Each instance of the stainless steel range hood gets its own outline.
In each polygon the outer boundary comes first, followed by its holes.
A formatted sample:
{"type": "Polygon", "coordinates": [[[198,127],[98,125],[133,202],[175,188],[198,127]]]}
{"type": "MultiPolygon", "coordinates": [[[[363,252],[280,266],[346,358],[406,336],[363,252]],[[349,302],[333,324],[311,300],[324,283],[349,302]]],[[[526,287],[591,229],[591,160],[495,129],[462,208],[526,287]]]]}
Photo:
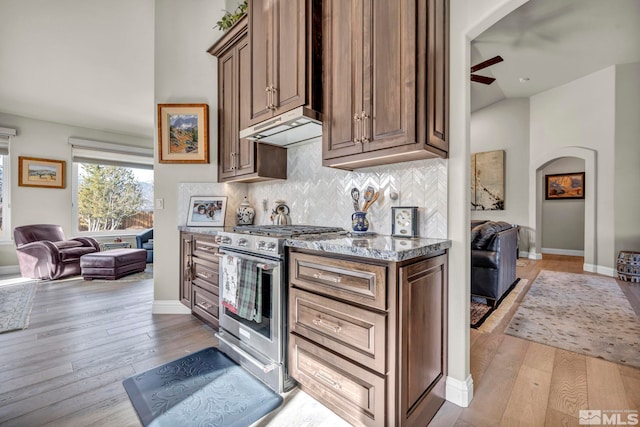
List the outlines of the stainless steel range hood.
{"type": "Polygon", "coordinates": [[[300,107],[282,114],[276,117],[272,118],[240,131],[240,137],[281,146],[288,146],[309,141],[318,138],[322,136],[322,118],[320,113],[305,107],[300,107]]]}

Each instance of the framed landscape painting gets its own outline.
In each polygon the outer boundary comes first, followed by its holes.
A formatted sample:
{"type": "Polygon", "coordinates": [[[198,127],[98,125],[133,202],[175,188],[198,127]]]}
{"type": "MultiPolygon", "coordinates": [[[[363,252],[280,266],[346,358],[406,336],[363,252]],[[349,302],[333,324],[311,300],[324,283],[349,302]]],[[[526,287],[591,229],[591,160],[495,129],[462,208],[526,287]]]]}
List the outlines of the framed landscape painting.
{"type": "Polygon", "coordinates": [[[584,188],[585,172],[578,172],[576,173],[570,173],[545,175],[546,185],[545,200],[563,199],[584,199],[585,195],[584,188]]]}
{"type": "Polygon", "coordinates": [[[191,196],[189,204],[187,220],[187,226],[196,226],[219,227],[224,226],[226,210],[227,196],[191,196]]]}
{"type": "Polygon", "coordinates": [[[65,161],[40,158],[27,157],[19,156],[19,180],[18,185],[28,187],[57,188],[61,189],[65,187],[65,161]]]}
{"type": "Polygon", "coordinates": [[[158,139],[159,163],[209,163],[208,118],[208,104],[158,104],[158,139]]]}

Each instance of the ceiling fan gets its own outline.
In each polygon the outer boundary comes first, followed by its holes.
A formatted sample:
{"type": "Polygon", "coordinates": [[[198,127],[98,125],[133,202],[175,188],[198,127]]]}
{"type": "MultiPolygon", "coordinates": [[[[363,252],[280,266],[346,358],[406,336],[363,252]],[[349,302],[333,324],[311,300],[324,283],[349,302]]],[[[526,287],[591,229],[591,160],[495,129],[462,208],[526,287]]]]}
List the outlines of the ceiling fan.
{"type": "MultiPolygon", "coordinates": [[[[503,61],[503,58],[500,56],[496,56],[474,66],[470,68],[471,73],[475,73],[475,72],[488,67],[503,61]]],[[[481,83],[488,85],[492,84],[495,80],[495,78],[489,77],[474,74],[470,74],[471,81],[481,83]]]]}

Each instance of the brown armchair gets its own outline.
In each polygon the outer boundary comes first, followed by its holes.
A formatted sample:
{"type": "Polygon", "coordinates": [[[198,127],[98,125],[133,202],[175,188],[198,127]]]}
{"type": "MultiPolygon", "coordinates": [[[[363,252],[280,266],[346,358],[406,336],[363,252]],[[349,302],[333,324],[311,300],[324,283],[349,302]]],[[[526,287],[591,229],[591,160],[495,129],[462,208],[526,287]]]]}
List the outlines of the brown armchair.
{"type": "Polygon", "coordinates": [[[80,266],[80,257],[85,254],[101,251],[97,241],[90,237],[78,237],[67,240],[60,225],[38,224],[18,227],[14,228],[14,237],[20,270],[23,277],[38,279],[47,279],[51,280],[73,275],[79,275],[81,271],[80,266]]]}

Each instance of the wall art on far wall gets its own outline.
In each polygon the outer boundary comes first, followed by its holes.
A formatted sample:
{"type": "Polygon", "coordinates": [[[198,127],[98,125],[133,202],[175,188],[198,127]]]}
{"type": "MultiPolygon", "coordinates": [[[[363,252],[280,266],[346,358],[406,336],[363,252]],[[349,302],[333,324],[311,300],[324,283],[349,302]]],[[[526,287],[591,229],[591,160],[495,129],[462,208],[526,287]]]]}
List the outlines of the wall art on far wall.
{"type": "Polygon", "coordinates": [[[61,189],[65,187],[65,170],[66,162],[62,160],[57,160],[19,156],[19,180],[18,185],[28,187],[57,188],[61,189]]]}
{"type": "Polygon", "coordinates": [[[208,118],[208,104],[158,104],[157,110],[159,163],[209,163],[208,118]]]}
{"type": "Polygon", "coordinates": [[[504,186],[504,164],[505,154],[504,150],[498,150],[489,152],[473,153],[471,156],[471,210],[504,210],[505,199],[504,186]]]}
{"type": "Polygon", "coordinates": [[[224,226],[226,210],[227,196],[191,196],[188,209],[187,226],[196,226],[219,227],[224,226]]]}
{"type": "Polygon", "coordinates": [[[585,172],[577,172],[575,173],[569,173],[545,175],[546,188],[545,195],[545,200],[562,199],[584,199],[585,196],[584,187],[585,172]]]}

